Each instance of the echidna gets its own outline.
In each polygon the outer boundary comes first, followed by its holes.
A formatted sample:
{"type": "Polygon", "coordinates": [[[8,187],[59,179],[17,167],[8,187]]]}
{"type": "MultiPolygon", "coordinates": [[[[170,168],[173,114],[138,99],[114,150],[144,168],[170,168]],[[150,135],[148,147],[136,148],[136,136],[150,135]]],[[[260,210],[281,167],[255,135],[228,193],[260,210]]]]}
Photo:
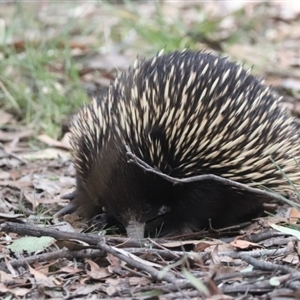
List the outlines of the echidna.
{"type": "Polygon", "coordinates": [[[252,194],[248,191],[228,186],[213,180],[208,180],[178,185],[174,185],[158,175],[146,172],[138,166],[129,163],[125,148],[126,144],[135,155],[146,163],[164,173],[176,178],[183,178],[203,174],[212,174],[258,188],[264,186],[280,193],[293,189],[287,178],[298,187],[300,183],[300,170],[297,165],[300,151],[299,142],[299,134],[294,119],[285,112],[275,92],[247,72],[240,66],[225,59],[203,52],[195,52],[186,50],[163,55],[159,54],[148,60],[137,60],[133,67],[122,73],[112,82],[107,91],[82,109],[74,121],[72,129],[72,150],[77,176],[77,188],[71,206],[87,219],[105,211],[107,215],[119,221],[126,229],[129,236],[137,237],[143,235],[145,224],[151,224],[159,216],[159,223],[171,230],[196,230],[208,226],[209,219],[212,226],[218,228],[249,220],[263,212],[262,203],[268,199],[252,194]],[[167,211],[160,216],[162,207],[167,211]]]}

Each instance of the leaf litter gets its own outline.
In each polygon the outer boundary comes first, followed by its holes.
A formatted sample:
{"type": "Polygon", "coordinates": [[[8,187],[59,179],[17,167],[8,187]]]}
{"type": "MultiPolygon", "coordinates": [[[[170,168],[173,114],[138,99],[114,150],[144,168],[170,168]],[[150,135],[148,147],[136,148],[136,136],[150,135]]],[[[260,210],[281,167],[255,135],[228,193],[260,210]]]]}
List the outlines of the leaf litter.
{"type": "MultiPolygon", "coordinates": [[[[56,220],[52,215],[69,202],[61,196],[71,193],[75,188],[74,169],[69,155],[68,129],[57,139],[43,132],[38,132],[30,126],[23,126],[19,116],[0,104],[0,218],[1,222],[0,295],[4,297],[31,299],[96,299],[105,298],[128,299],[275,299],[300,298],[299,248],[299,210],[285,206],[278,215],[259,219],[246,226],[237,226],[220,231],[210,230],[170,239],[146,239],[142,241],[133,241],[124,237],[103,232],[84,233],[85,225],[75,216],[68,216],[63,220],[56,220]]],[[[245,1],[235,2],[209,3],[202,8],[213,21],[202,24],[216,29],[199,34],[196,30],[199,19],[197,4],[183,2],[162,5],[160,13],[165,17],[166,24],[172,24],[174,18],[180,19],[189,29],[188,35],[198,49],[203,48],[221,49],[233,59],[255,65],[255,72],[266,77],[266,82],[273,85],[285,98],[287,107],[295,116],[299,116],[299,99],[300,64],[298,44],[300,28],[299,21],[300,7],[295,0],[292,5],[274,1],[266,4],[245,1]],[[254,21],[243,38],[238,37],[239,32],[245,29],[239,14],[254,21]]],[[[143,1],[136,4],[141,16],[136,15],[133,8],[116,4],[111,8],[92,3],[79,3],[70,7],[66,2],[57,8],[44,4],[27,4],[30,9],[38,9],[38,18],[49,28],[44,37],[37,31],[26,32],[26,38],[14,37],[7,39],[6,45],[21,55],[28,45],[35,47],[44,39],[55,40],[55,26],[63,24],[72,16],[82,23],[102,19],[100,26],[95,28],[94,33],[81,36],[75,34],[66,42],[77,65],[82,83],[90,95],[100,88],[107,87],[118,71],[126,69],[138,53],[149,53],[149,46],[145,44],[145,35],[155,33],[155,24],[151,23],[157,12],[155,6],[143,1]],[[103,27],[108,35],[116,27],[122,37],[118,40],[107,39],[105,45],[98,48],[97,32],[102,34],[103,27]],[[139,23],[140,17],[148,22],[149,32],[143,32],[131,22],[139,23]],[[120,19],[133,27],[126,34],[120,23],[120,19]]],[[[63,89],[64,67],[62,63],[53,61],[49,66],[49,71],[57,75],[58,80],[57,89],[63,89]]],[[[16,106],[9,90],[0,81],[0,88],[5,96],[16,106]]],[[[12,10],[10,5],[3,5],[3,12],[12,10]]],[[[0,62],[5,55],[0,44],[0,62]]],[[[7,70],[18,78],[20,74],[11,69],[7,70]]],[[[56,46],[64,48],[62,43],[56,46]]],[[[154,53],[161,49],[154,49],[154,53]]]]}

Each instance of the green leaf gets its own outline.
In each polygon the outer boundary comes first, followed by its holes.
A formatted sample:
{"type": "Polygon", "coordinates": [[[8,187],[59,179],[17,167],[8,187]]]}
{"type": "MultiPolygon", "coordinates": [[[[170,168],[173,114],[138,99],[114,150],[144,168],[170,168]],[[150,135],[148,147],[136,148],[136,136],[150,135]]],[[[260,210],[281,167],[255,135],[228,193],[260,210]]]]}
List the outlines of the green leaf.
{"type": "Polygon", "coordinates": [[[42,250],[50,246],[56,241],[54,238],[46,236],[42,236],[44,237],[23,237],[14,241],[14,242],[7,247],[8,248],[13,252],[22,253],[23,251],[27,251],[29,253],[36,252],[34,251],[42,250]]]}
{"type": "Polygon", "coordinates": [[[276,230],[277,230],[285,234],[292,235],[299,239],[300,241],[300,231],[298,230],[293,229],[281,226],[274,224],[270,224],[270,226],[276,230]]]}
{"type": "Polygon", "coordinates": [[[280,285],[280,281],[279,281],[278,277],[273,277],[271,278],[270,278],[269,282],[271,286],[279,286],[280,285]]]}

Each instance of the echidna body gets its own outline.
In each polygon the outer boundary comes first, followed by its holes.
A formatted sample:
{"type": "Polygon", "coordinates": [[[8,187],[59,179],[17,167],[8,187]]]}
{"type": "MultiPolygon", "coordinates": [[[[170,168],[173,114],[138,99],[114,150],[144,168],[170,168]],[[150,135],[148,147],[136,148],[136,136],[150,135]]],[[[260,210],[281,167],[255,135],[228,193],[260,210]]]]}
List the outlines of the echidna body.
{"type": "Polygon", "coordinates": [[[136,61],[134,66],[116,78],[105,93],[81,110],[74,122],[72,129],[72,140],[73,156],[77,173],[77,188],[73,205],[83,217],[89,218],[104,211],[123,224],[130,236],[143,236],[144,225],[157,217],[162,207],[167,207],[167,213],[158,218],[159,225],[180,230],[195,230],[207,226],[210,219],[213,227],[228,226],[254,217],[261,213],[264,197],[254,197],[249,192],[226,186],[213,180],[209,180],[180,185],[174,185],[157,175],[148,173],[137,166],[129,163],[125,148],[126,144],[136,156],[162,172],[176,178],[183,178],[203,174],[213,174],[255,187],[265,186],[281,193],[293,189],[286,177],[294,183],[296,187],[300,185],[300,171],[297,165],[297,160],[300,152],[298,131],[293,118],[287,115],[275,93],[238,65],[204,52],[194,52],[187,50],[163,55],[158,55],[151,59],[136,61]],[[275,166],[274,161],[281,169],[275,166]]]}

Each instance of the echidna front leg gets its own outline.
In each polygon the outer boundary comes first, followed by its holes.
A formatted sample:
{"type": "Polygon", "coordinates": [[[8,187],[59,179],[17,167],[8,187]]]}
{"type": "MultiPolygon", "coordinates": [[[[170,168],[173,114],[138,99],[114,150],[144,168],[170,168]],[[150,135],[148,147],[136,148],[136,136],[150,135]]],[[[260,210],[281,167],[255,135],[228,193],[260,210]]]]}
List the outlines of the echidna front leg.
{"type": "Polygon", "coordinates": [[[60,198],[65,199],[67,199],[71,201],[69,204],[61,209],[56,213],[54,215],[55,218],[59,218],[67,214],[71,214],[75,212],[76,208],[72,200],[73,200],[77,193],[76,190],[71,193],[64,195],[60,198]]]}

